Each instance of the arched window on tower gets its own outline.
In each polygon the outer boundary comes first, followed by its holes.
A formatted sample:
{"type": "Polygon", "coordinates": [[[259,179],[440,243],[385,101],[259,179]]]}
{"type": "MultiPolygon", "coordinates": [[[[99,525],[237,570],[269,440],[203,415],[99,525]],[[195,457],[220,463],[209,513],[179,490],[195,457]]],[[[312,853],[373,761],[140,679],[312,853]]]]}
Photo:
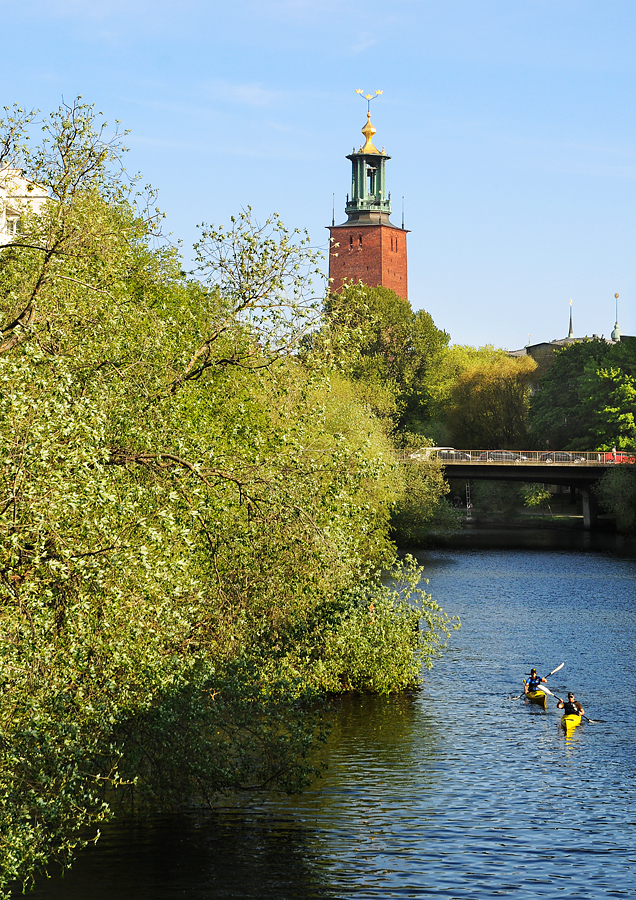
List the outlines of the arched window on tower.
{"type": "Polygon", "coordinates": [[[367,178],[367,194],[373,196],[375,195],[376,191],[376,168],[368,164],[366,168],[367,178]]]}
{"type": "Polygon", "coordinates": [[[359,245],[359,249],[363,248],[362,247],[362,237],[360,234],[358,239],[359,245]]]}
{"type": "Polygon", "coordinates": [[[354,236],[350,235],[350,250],[354,249],[353,248],[353,237],[354,236]]]}

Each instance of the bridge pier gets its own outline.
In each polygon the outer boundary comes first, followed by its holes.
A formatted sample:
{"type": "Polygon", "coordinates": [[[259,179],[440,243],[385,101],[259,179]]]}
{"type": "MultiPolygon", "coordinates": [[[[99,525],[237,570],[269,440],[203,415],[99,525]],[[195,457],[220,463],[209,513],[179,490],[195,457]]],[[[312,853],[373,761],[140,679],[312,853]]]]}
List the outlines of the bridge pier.
{"type": "Polygon", "coordinates": [[[595,495],[590,486],[582,486],[578,488],[581,494],[584,525],[584,530],[590,530],[596,526],[598,517],[598,503],[595,495]]]}

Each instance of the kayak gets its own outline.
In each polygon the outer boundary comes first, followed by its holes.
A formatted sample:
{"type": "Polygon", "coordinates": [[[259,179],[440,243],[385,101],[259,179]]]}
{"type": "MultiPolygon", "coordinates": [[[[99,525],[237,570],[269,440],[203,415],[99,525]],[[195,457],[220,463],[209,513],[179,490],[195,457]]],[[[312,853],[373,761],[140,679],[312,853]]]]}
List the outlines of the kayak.
{"type": "Polygon", "coordinates": [[[532,703],[540,705],[543,709],[547,709],[547,695],[543,691],[540,690],[536,691],[530,691],[525,695],[528,700],[532,703]]]}
{"type": "Polygon", "coordinates": [[[580,725],[581,721],[581,715],[572,714],[574,715],[563,715],[561,719],[561,723],[566,731],[567,734],[572,733],[576,726],[580,725]]]}

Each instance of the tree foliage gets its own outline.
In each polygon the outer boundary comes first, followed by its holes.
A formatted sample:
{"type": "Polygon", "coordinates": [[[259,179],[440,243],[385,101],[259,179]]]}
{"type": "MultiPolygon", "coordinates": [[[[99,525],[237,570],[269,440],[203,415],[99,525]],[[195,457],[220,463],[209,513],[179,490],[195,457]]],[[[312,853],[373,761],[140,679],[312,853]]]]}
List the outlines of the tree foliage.
{"type": "MultiPolygon", "coordinates": [[[[632,534],[636,533],[636,466],[632,465],[622,464],[613,467],[606,472],[596,486],[595,491],[603,506],[615,516],[617,530],[622,533],[632,534]]],[[[631,455],[636,455],[636,445],[625,447],[631,455]]]]}
{"type": "Polygon", "coordinates": [[[609,450],[615,445],[621,448],[629,447],[636,435],[634,416],[634,406],[636,399],[636,342],[628,339],[613,345],[597,339],[574,343],[559,351],[552,366],[542,377],[532,401],[529,420],[532,436],[539,446],[549,446],[554,449],[609,450]]]}
{"type": "MultiPolygon", "coordinates": [[[[322,727],[317,696],[330,690],[398,690],[419,683],[419,666],[441,648],[450,622],[425,594],[414,608],[402,592],[386,593],[376,573],[396,558],[388,530],[390,511],[405,493],[404,471],[395,461],[385,425],[367,402],[366,385],[293,355],[318,309],[309,278],[317,260],[302,235],[287,232],[276,217],[258,226],[246,210],[226,230],[204,226],[199,247],[199,280],[185,279],[175,252],[154,242],[159,219],[150,195],[137,195],[122,173],[120,141],[79,101],[44,120],[44,143],[27,152],[22,135],[30,117],[16,112],[6,124],[5,148],[20,148],[24,174],[47,188],[51,199],[39,213],[25,207],[20,234],[0,251],[0,460],[0,893],[14,878],[25,883],[55,859],[67,865],[84,832],[125,801],[168,807],[223,791],[268,787],[297,791],[311,772],[306,754],[322,727]]],[[[402,577],[411,591],[417,572],[402,577]]]]}
{"type": "Polygon", "coordinates": [[[449,336],[435,326],[430,314],[422,310],[414,312],[408,301],[386,288],[352,284],[345,287],[340,293],[328,295],[325,304],[326,325],[315,338],[314,346],[332,365],[352,378],[374,386],[384,397],[387,389],[395,399],[396,407],[395,423],[398,430],[411,430],[422,414],[422,383],[428,370],[439,353],[448,344],[449,336]]]}
{"type": "Polygon", "coordinates": [[[480,348],[464,345],[449,345],[435,355],[423,381],[422,390],[427,417],[421,427],[428,437],[438,446],[448,446],[453,444],[456,438],[452,432],[449,417],[453,404],[453,394],[460,379],[464,378],[465,374],[468,370],[495,365],[497,361],[507,358],[507,352],[489,345],[480,348]]]}
{"type": "Polygon", "coordinates": [[[469,448],[522,448],[526,442],[526,428],[529,404],[531,379],[536,365],[530,357],[512,358],[502,354],[485,360],[473,363],[460,374],[450,390],[447,424],[455,446],[469,448]]]}
{"type": "MultiPolygon", "coordinates": [[[[309,350],[307,361],[310,366],[324,367],[332,379],[336,373],[342,383],[354,385],[360,401],[382,425],[393,446],[418,448],[426,441],[421,430],[427,400],[424,389],[426,376],[448,343],[448,334],[436,328],[430,315],[423,311],[413,312],[408,302],[389,289],[358,284],[346,286],[339,294],[328,294],[324,306],[324,322],[307,343],[309,350]]],[[[456,520],[443,499],[448,490],[439,460],[426,460],[417,465],[403,465],[399,474],[400,488],[393,502],[389,528],[399,543],[421,543],[432,529],[456,527],[456,520]]]]}

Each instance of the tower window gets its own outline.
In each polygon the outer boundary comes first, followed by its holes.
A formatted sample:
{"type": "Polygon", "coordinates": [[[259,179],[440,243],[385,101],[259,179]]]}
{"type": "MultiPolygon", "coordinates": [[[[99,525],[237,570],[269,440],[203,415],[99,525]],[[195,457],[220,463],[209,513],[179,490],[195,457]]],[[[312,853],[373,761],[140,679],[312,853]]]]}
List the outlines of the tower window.
{"type": "Polygon", "coordinates": [[[353,248],[353,238],[351,234],[350,236],[350,250],[354,249],[353,248]]]}
{"type": "Polygon", "coordinates": [[[360,234],[358,239],[359,243],[359,249],[363,248],[362,247],[362,237],[360,234]]]}
{"type": "Polygon", "coordinates": [[[368,165],[366,169],[367,177],[367,193],[370,195],[374,195],[376,191],[376,168],[372,166],[368,165]]]}

